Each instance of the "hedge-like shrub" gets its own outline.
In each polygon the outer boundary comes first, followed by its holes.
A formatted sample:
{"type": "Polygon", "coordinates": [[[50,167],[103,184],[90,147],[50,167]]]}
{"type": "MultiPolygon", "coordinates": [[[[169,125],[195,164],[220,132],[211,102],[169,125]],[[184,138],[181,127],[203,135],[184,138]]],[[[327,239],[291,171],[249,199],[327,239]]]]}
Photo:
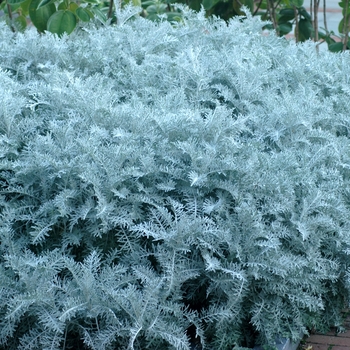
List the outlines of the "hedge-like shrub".
{"type": "Polygon", "coordinates": [[[96,29],[89,27],[60,39],[48,33],[42,37],[33,31],[14,35],[3,24],[0,28],[0,80],[2,88],[0,107],[0,348],[10,349],[236,349],[256,343],[273,346],[277,334],[296,339],[310,327],[321,329],[341,324],[340,311],[348,301],[348,277],[350,245],[350,57],[344,54],[317,53],[311,43],[296,45],[274,36],[261,35],[262,24],[257,18],[235,19],[228,24],[218,19],[207,20],[203,14],[186,13],[184,22],[173,26],[167,22],[154,23],[141,18],[130,19],[133,9],[120,13],[119,26],[96,29]]]}

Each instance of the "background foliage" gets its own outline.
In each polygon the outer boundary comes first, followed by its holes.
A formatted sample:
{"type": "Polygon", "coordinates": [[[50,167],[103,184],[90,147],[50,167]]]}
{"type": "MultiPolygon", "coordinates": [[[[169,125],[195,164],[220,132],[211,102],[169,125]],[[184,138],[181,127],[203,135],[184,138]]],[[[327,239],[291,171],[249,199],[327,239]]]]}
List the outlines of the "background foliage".
{"type": "Polygon", "coordinates": [[[321,329],[342,323],[340,311],[349,300],[349,206],[350,122],[349,55],[325,53],[317,55],[311,43],[296,45],[272,35],[260,36],[264,23],[247,13],[247,21],[207,19],[204,13],[183,12],[183,20],[175,26],[164,19],[154,23],[138,16],[139,9],[129,7],[118,15],[116,26],[95,28],[92,23],[68,36],[40,35],[33,29],[15,35],[3,24],[0,29],[0,80],[3,88],[0,110],[0,344],[3,349],[173,349],[234,349],[259,343],[273,346],[277,334],[296,339],[310,327],[321,329]]]}
{"type": "MultiPolygon", "coordinates": [[[[198,12],[203,6],[207,16],[217,16],[227,21],[234,16],[244,15],[243,7],[248,8],[253,15],[258,16],[264,21],[269,20],[270,24],[265,25],[264,29],[274,30],[280,37],[293,32],[296,42],[303,42],[310,39],[320,44],[325,42],[331,52],[346,51],[350,46],[349,36],[350,24],[349,18],[350,5],[349,0],[343,0],[339,4],[342,9],[343,18],[339,24],[339,30],[338,39],[333,31],[328,31],[326,18],[324,21],[324,28],[319,29],[318,23],[320,0],[311,0],[307,11],[303,0],[176,0],[113,0],[30,0],[0,0],[0,10],[3,9],[8,23],[13,31],[24,31],[28,23],[34,25],[41,34],[46,30],[61,35],[65,32],[69,34],[83,23],[95,20],[105,25],[115,23],[116,18],[114,13],[129,4],[141,7],[140,14],[148,19],[157,21],[163,16],[172,22],[181,20],[182,15],[177,3],[183,3],[198,12]]],[[[324,18],[326,13],[326,0],[322,4],[324,18]]]]}

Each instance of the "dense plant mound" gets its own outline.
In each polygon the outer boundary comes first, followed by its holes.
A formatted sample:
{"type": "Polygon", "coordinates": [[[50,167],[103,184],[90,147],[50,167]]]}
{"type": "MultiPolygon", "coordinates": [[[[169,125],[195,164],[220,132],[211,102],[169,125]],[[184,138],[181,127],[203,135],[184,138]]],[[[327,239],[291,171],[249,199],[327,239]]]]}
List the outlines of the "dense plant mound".
{"type": "Polygon", "coordinates": [[[14,36],[4,25],[0,29],[0,78],[2,89],[0,113],[0,241],[0,344],[5,349],[174,349],[230,349],[257,343],[273,345],[277,333],[296,339],[308,327],[322,328],[340,321],[340,311],[348,299],[350,191],[350,58],[346,55],[325,53],[317,56],[312,44],[296,45],[271,35],[261,36],[262,23],[255,19],[224,21],[204,19],[203,14],[186,13],[184,23],[173,26],[167,22],[155,23],[139,18],[127,22],[132,13],[129,9],[120,15],[118,26],[99,29],[87,29],[59,38],[49,34],[41,36],[32,31],[14,36]]]}

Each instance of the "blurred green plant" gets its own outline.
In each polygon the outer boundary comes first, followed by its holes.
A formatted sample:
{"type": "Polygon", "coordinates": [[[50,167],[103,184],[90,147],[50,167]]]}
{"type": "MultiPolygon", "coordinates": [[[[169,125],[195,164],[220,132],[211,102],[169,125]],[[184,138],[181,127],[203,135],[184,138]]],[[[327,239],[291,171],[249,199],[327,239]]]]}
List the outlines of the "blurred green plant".
{"type": "MultiPolygon", "coordinates": [[[[144,1],[138,0],[132,0],[133,3],[136,2],[138,3],[135,5],[142,7],[141,15],[146,18],[154,21],[158,21],[163,17],[170,21],[181,21],[181,12],[178,8],[175,3],[171,3],[171,1],[167,0],[161,1],[163,0],[148,0],[144,1]]],[[[122,5],[128,4],[131,1],[125,1],[122,5]]]]}
{"type": "MultiPolygon", "coordinates": [[[[350,48],[349,32],[350,28],[350,0],[343,0],[338,4],[342,9],[343,17],[339,24],[339,36],[328,30],[326,18],[326,0],[323,0],[323,6],[324,28],[318,29],[320,0],[311,0],[309,9],[304,8],[304,0],[180,0],[176,2],[184,4],[197,12],[203,7],[208,17],[213,15],[226,20],[238,15],[245,16],[242,8],[246,6],[254,16],[260,16],[262,20],[271,22],[263,29],[274,30],[278,36],[285,36],[293,32],[296,42],[302,42],[312,39],[319,44],[326,43],[331,52],[345,51],[350,48]]],[[[79,22],[88,22],[94,18],[103,24],[116,22],[115,10],[130,4],[143,8],[140,15],[151,20],[156,21],[165,18],[170,21],[181,21],[181,13],[174,0],[118,0],[118,4],[113,0],[108,1],[94,0],[82,0],[78,2],[70,0],[0,0],[0,10],[4,12],[7,22],[13,31],[24,31],[28,24],[33,24],[41,34],[46,30],[59,35],[66,33],[70,34],[77,26],[79,22]]]]}
{"type": "Polygon", "coordinates": [[[33,25],[41,33],[47,31],[61,35],[64,33],[71,34],[79,22],[88,22],[93,19],[96,19],[103,24],[116,22],[115,11],[115,7],[120,8],[130,4],[138,7],[142,7],[141,15],[151,20],[159,20],[162,16],[166,18],[170,21],[178,21],[182,18],[180,11],[175,5],[168,1],[156,0],[148,0],[141,2],[141,0],[124,0],[114,4],[114,0],[107,1],[95,0],[80,0],[79,2],[68,0],[0,0],[0,9],[5,16],[7,24],[9,25],[13,32],[23,32],[29,25],[33,25]]]}
{"type": "Polygon", "coordinates": [[[102,21],[107,22],[107,17],[98,7],[99,2],[95,0],[83,0],[78,3],[68,0],[59,1],[49,0],[6,0],[1,3],[0,8],[4,13],[7,22],[13,32],[23,32],[31,23],[41,33],[48,31],[61,35],[64,33],[71,34],[79,22],[87,22],[96,17],[102,21]]]}
{"type": "Polygon", "coordinates": [[[342,15],[343,17],[340,22],[338,28],[339,33],[338,35],[333,31],[328,31],[326,12],[327,14],[327,7],[326,0],[323,0],[322,8],[324,28],[322,26],[320,31],[318,26],[319,20],[318,16],[320,7],[320,0],[311,0],[310,4],[310,8],[311,20],[313,27],[313,35],[309,38],[318,43],[317,48],[320,44],[325,43],[328,45],[328,49],[332,52],[338,52],[347,50],[350,48],[349,33],[349,17],[350,11],[349,0],[343,0],[338,4],[342,9],[342,15]],[[346,24],[344,27],[344,22],[346,24]]]}
{"type": "Polygon", "coordinates": [[[340,34],[339,38],[342,40],[339,42],[335,42],[335,39],[329,46],[330,50],[335,52],[340,51],[344,51],[350,49],[349,31],[350,29],[350,4],[349,0],[342,0],[339,4],[339,5],[342,9],[342,15],[343,17],[339,24],[338,29],[338,30],[340,34]]]}
{"type": "MultiPolygon", "coordinates": [[[[308,11],[304,6],[304,0],[211,0],[203,0],[202,4],[208,15],[215,15],[227,20],[233,16],[240,15],[245,15],[241,8],[244,6],[250,9],[251,13],[256,16],[260,16],[263,20],[272,22],[265,26],[264,29],[275,30],[278,36],[284,36],[293,33],[296,42],[303,42],[309,40],[313,40],[318,43],[317,48],[321,43],[326,43],[330,51],[335,52],[344,51],[350,48],[349,34],[350,26],[350,0],[343,0],[338,4],[342,9],[343,18],[340,22],[338,28],[340,35],[336,35],[333,31],[329,31],[327,27],[326,10],[326,0],[323,1],[323,16],[324,28],[320,29],[318,25],[319,21],[318,17],[320,5],[320,0],[311,0],[308,11]]],[[[198,8],[197,0],[186,0],[189,6],[194,9],[198,8]]]]}
{"type": "MultiPolygon", "coordinates": [[[[317,48],[321,43],[326,43],[330,51],[335,52],[344,51],[350,48],[349,34],[350,26],[350,0],[343,0],[338,4],[342,9],[343,18],[339,24],[339,31],[340,35],[336,35],[333,31],[329,31],[327,27],[326,10],[326,0],[323,0],[323,17],[324,27],[320,29],[318,25],[319,21],[318,17],[320,4],[320,0],[311,0],[308,10],[304,6],[304,0],[181,0],[177,1],[187,5],[192,9],[198,11],[203,7],[208,17],[213,15],[221,18],[227,20],[235,16],[246,16],[242,7],[247,7],[254,16],[260,16],[262,20],[271,22],[263,29],[274,30],[280,37],[293,33],[296,42],[303,42],[309,40],[313,40],[318,43],[317,48]]],[[[173,1],[165,0],[142,1],[141,5],[145,10],[146,17],[153,20],[159,17],[160,14],[167,14],[169,19],[173,19],[174,13],[174,6],[173,1]]],[[[179,12],[175,14],[179,17],[179,12]]]]}

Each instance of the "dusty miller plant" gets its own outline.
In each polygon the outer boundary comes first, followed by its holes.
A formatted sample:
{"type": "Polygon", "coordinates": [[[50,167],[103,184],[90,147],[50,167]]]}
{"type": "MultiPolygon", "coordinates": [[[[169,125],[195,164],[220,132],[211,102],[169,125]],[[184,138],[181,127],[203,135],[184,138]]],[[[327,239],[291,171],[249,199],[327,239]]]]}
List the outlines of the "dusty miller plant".
{"type": "Polygon", "coordinates": [[[32,31],[14,35],[3,25],[0,30],[0,78],[2,89],[0,112],[0,348],[5,349],[123,349],[228,349],[251,346],[255,343],[273,346],[277,334],[296,339],[310,327],[321,329],[341,324],[340,310],[348,303],[349,228],[350,122],[349,56],[340,54],[316,53],[313,44],[294,45],[274,36],[261,36],[262,23],[256,18],[226,22],[185,11],[184,23],[173,25],[165,21],[154,23],[141,18],[126,20],[135,13],[127,8],[120,16],[117,27],[95,29],[91,27],[61,38],[48,34],[43,37],[32,31]]]}

